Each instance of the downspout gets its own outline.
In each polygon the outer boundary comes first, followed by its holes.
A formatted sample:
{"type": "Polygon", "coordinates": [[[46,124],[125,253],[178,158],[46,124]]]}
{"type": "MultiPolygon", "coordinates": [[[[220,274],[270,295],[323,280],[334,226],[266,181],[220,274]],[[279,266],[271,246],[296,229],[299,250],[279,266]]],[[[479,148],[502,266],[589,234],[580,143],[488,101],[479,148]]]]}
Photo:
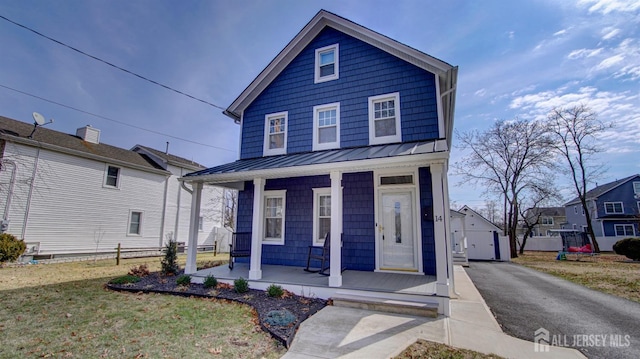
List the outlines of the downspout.
{"type": "Polygon", "coordinates": [[[5,159],[0,160],[3,165],[8,164],[12,166],[12,172],[9,187],[7,198],[5,205],[5,208],[3,216],[3,220],[8,222],[9,218],[10,205],[11,205],[14,189],[15,184],[16,174],[17,167],[15,162],[11,160],[5,159]]]}
{"type": "MultiPolygon", "coordinates": [[[[178,190],[177,203],[176,214],[175,223],[174,236],[174,240],[177,241],[178,240],[179,226],[180,215],[181,205],[181,192],[182,192],[179,187],[178,190]]],[[[183,170],[181,167],[180,172],[180,177],[184,176],[183,170]]],[[[184,187],[184,182],[181,182],[181,187],[185,188],[184,187]]],[[[188,190],[186,190],[190,193],[192,192],[188,190]]]]}
{"type": "Polygon", "coordinates": [[[172,175],[168,175],[165,181],[164,190],[163,200],[163,204],[161,220],[161,224],[159,242],[159,247],[163,247],[164,241],[165,222],[166,220],[167,203],[168,195],[168,189],[169,181],[172,175]]]}
{"type": "Polygon", "coordinates": [[[29,216],[30,208],[31,201],[35,184],[35,180],[37,175],[38,167],[40,152],[40,148],[37,148],[36,157],[35,156],[34,166],[30,183],[25,212],[22,230],[22,240],[24,240],[29,216]]]}

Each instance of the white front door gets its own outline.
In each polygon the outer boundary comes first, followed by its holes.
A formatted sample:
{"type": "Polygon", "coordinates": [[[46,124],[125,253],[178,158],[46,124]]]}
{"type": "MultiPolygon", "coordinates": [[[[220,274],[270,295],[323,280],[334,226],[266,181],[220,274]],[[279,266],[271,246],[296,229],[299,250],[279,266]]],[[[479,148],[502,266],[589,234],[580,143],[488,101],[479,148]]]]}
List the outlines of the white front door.
{"type": "Polygon", "coordinates": [[[396,190],[394,191],[380,191],[379,202],[378,226],[379,256],[380,270],[418,271],[418,261],[416,239],[417,239],[414,222],[415,215],[414,202],[414,190],[396,190]]]}

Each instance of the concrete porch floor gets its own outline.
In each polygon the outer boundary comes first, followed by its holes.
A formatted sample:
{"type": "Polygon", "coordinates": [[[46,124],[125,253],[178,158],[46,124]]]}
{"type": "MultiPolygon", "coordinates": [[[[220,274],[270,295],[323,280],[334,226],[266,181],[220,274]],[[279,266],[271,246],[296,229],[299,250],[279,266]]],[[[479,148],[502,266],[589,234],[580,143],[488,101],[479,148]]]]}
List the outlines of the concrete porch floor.
{"type": "MultiPolygon", "coordinates": [[[[338,293],[370,292],[375,293],[383,293],[387,296],[398,298],[412,298],[419,301],[424,297],[434,296],[436,291],[436,280],[435,276],[412,274],[377,272],[346,270],[342,273],[342,287],[329,287],[329,277],[316,273],[305,272],[302,267],[270,265],[262,265],[262,279],[249,281],[251,287],[257,289],[265,289],[270,285],[276,283],[297,294],[308,296],[313,296],[327,299],[338,293]]],[[[236,263],[232,271],[225,265],[197,271],[192,276],[194,282],[201,283],[207,275],[212,275],[219,281],[230,283],[241,277],[247,279],[249,274],[249,263],[236,263]]]]}

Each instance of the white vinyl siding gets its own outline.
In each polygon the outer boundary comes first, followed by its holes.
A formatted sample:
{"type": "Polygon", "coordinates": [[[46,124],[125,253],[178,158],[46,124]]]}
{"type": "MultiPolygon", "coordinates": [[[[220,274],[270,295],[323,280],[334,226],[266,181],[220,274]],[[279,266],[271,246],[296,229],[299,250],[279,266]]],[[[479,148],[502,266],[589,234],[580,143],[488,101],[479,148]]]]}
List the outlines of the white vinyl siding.
{"type": "Polygon", "coordinates": [[[624,213],[623,203],[621,202],[604,202],[605,214],[620,214],[624,213]]]}
{"type": "Polygon", "coordinates": [[[399,93],[393,93],[377,96],[369,97],[369,145],[401,142],[402,137],[401,130],[400,102],[399,93]]]}
{"type": "Polygon", "coordinates": [[[322,246],[326,235],[331,229],[331,188],[316,188],[312,190],[314,194],[313,215],[314,220],[313,225],[313,230],[314,236],[313,241],[313,245],[322,246]]]}
{"type": "Polygon", "coordinates": [[[287,140],[288,112],[281,112],[279,113],[269,114],[265,116],[265,132],[263,154],[264,156],[286,154],[287,140]]]}
{"type": "Polygon", "coordinates": [[[313,133],[313,151],[340,148],[340,103],[333,103],[331,104],[321,105],[313,107],[314,124],[313,133]]]}
{"type": "Polygon", "coordinates": [[[635,234],[634,226],[631,224],[616,224],[615,226],[614,224],[615,231],[615,235],[618,236],[634,236],[635,234]]]}
{"type": "Polygon", "coordinates": [[[327,81],[335,80],[339,78],[339,45],[337,44],[332,45],[321,48],[315,50],[315,60],[314,83],[319,83],[327,81]]]}
{"type": "Polygon", "coordinates": [[[268,244],[284,244],[286,203],[286,191],[282,190],[283,191],[264,191],[264,222],[263,243],[268,244]]]}

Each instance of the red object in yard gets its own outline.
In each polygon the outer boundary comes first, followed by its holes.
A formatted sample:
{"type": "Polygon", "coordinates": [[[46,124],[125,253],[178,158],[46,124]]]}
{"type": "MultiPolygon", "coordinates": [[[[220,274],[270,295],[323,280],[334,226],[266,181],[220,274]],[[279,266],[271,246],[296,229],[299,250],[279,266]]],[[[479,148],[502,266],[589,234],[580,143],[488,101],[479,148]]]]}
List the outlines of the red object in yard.
{"type": "Polygon", "coordinates": [[[572,246],[568,247],[568,252],[581,252],[581,247],[577,247],[572,246]]]}
{"type": "Polygon", "coordinates": [[[585,253],[592,253],[593,251],[590,243],[588,243],[580,248],[580,252],[585,253]]]}

